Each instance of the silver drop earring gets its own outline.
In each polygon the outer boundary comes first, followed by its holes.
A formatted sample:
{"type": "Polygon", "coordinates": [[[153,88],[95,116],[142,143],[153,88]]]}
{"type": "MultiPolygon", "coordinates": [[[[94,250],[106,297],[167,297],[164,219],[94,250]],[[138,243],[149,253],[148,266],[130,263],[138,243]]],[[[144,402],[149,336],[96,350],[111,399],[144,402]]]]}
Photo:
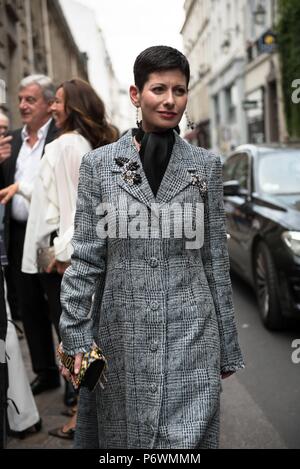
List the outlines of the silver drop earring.
{"type": "Polygon", "coordinates": [[[136,107],[136,124],[138,128],[140,127],[139,114],[139,107],[136,107]]]}
{"type": "Polygon", "coordinates": [[[192,130],[196,127],[195,126],[194,122],[191,121],[188,115],[188,113],[189,112],[185,111],[185,114],[187,122],[187,127],[192,130]]]}

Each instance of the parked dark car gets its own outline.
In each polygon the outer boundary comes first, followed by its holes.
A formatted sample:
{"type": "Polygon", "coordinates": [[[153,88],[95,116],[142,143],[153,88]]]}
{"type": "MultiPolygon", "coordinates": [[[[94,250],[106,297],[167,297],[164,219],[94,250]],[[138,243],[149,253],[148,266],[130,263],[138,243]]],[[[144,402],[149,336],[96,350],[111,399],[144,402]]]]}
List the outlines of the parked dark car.
{"type": "Polygon", "coordinates": [[[254,287],[262,320],[265,326],[270,329],[281,329],[285,322],[284,318],[300,318],[300,149],[274,146],[241,145],[225,161],[223,165],[224,189],[224,200],[229,238],[228,243],[231,267],[236,272],[254,287]]]}

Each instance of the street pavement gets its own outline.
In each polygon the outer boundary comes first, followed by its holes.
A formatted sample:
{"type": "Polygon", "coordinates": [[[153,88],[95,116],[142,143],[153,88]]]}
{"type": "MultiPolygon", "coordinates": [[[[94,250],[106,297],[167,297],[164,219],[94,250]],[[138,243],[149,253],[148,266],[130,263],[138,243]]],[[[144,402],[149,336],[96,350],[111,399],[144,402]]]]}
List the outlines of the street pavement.
{"type": "Polygon", "coordinates": [[[220,448],[227,449],[286,449],[287,447],[285,443],[273,425],[265,414],[264,410],[257,404],[248,392],[246,388],[239,380],[239,374],[246,373],[246,369],[223,381],[223,389],[221,401],[221,425],[220,448]]]}
{"type": "Polygon", "coordinates": [[[300,338],[300,321],[289,321],[285,330],[279,331],[270,331],[265,329],[261,321],[255,296],[253,290],[237,276],[232,275],[234,302],[240,343],[246,364],[246,368],[224,382],[223,411],[223,439],[222,445],[240,447],[277,448],[300,449],[300,436],[299,432],[300,424],[300,364],[292,362],[293,341],[300,338]]]}
{"type": "MultiPolygon", "coordinates": [[[[67,449],[71,448],[73,443],[72,440],[68,440],[62,439],[48,435],[48,430],[64,425],[68,421],[68,417],[61,415],[61,411],[65,410],[66,408],[63,403],[63,397],[64,391],[63,380],[61,379],[62,384],[60,388],[42,393],[34,397],[42,420],[42,428],[40,432],[28,436],[24,439],[20,439],[13,437],[8,437],[7,446],[8,449],[67,449]]],[[[32,371],[28,348],[25,336],[20,342],[23,357],[27,373],[30,381],[34,379],[35,375],[32,371]]],[[[21,323],[18,324],[22,327],[21,323]]]]}

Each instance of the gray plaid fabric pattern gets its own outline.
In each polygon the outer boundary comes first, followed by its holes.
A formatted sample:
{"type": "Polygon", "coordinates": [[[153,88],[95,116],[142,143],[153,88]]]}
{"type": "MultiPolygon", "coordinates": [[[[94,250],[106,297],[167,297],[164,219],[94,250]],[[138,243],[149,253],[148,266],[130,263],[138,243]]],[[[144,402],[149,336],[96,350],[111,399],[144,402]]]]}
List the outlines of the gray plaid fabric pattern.
{"type": "Polygon", "coordinates": [[[109,360],[108,381],[104,390],[98,386],[93,394],[83,388],[80,393],[80,401],[75,446],[79,448],[214,448],[218,446],[219,427],[220,373],[243,368],[243,361],[238,342],[234,319],[223,207],[223,193],[220,158],[204,150],[191,146],[177,135],[170,161],[156,198],[152,194],[131,136],[130,131],[117,142],[91,152],[83,158],[80,173],[72,261],[63,278],[61,298],[63,311],[60,326],[64,350],[71,354],[87,350],[94,339],[109,360]],[[204,203],[204,243],[200,249],[185,249],[185,239],[174,238],[166,239],[99,239],[96,234],[96,227],[102,215],[97,215],[97,208],[101,202],[109,202],[116,205],[119,197],[124,195],[131,202],[140,202],[150,209],[152,202],[158,204],[191,202],[204,203]],[[122,178],[122,172],[115,161],[115,157],[129,158],[140,165],[141,184],[131,185],[122,178]],[[191,182],[192,172],[208,181],[208,192],[205,198],[191,182]]]}

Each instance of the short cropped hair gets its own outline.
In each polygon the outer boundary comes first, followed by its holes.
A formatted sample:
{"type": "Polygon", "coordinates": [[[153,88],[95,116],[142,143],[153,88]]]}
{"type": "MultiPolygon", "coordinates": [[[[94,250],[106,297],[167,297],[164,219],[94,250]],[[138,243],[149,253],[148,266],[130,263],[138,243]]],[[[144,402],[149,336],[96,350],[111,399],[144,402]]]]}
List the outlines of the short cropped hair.
{"type": "Polygon", "coordinates": [[[50,101],[54,100],[55,94],[55,87],[52,81],[48,76],[40,74],[33,74],[35,75],[30,75],[22,79],[19,85],[19,90],[20,90],[35,83],[37,85],[41,88],[43,96],[46,102],[50,102],[50,101]]]}
{"type": "Polygon", "coordinates": [[[174,48],[167,46],[159,45],[161,46],[153,46],[146,49],[139,54],[136,59],[134,65],[134,76],[135,84],[140,91],[142,91],[144,86],[148,79],[151,73],[175,69],[180,70],[185,76],[187,81],[187,85],[189,84],[190,76],[190,67],[187,58],[181,52],[174,48]]]}

